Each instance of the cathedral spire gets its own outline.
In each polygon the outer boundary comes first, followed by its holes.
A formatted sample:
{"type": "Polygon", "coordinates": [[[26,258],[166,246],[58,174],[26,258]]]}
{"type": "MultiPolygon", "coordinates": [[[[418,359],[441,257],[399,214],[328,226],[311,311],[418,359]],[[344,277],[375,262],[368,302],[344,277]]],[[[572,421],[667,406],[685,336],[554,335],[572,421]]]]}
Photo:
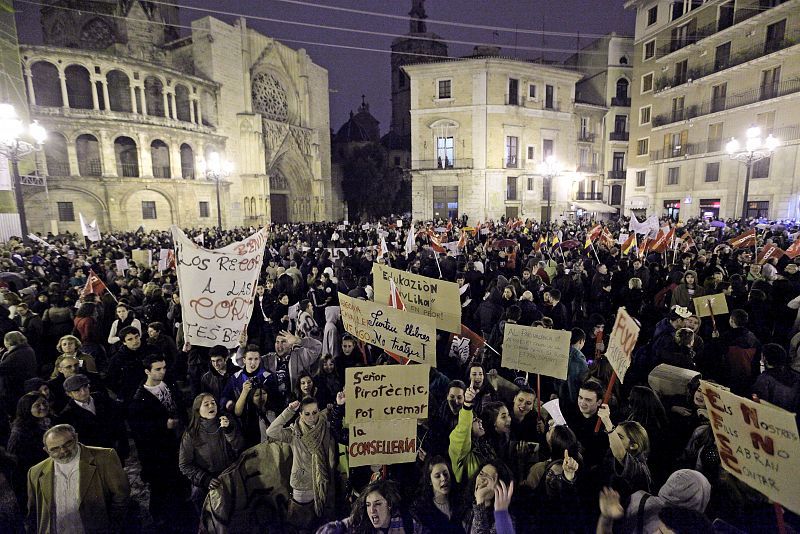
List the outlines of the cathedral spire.
{"type": "Polygon", "coordinates": [[[424,0],[412,0],[412,8],[408,15],[411,17],[410,24],[410,34],[426,33],[427,32],[425,20],[427,16],[424,5],[424,0]]]}

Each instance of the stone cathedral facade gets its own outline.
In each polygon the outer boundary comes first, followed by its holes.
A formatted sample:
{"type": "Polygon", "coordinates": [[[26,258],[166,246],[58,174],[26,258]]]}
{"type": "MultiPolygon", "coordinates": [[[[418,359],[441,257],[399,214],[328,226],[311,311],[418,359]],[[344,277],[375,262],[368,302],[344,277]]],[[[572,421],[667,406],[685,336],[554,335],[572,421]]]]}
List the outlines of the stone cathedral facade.
{"type": "Polygon", "coordinates": [[[313,62],[304,49],[294,50],[247,27],[244,19],[231,24],[210,17],[194,20],[183,38],[177,30],[178,8],[139,0],[55,0],[40,10],[44,45],[21,45],[20,52],[31,117],[44,125],[50,135],[38,162],[39,186],[25,186],[24,194],[30,230],[45,232],[80,231],[79,213],[88,221],[97,220],[102,231],[165,229],[173,223],[187,228],[217,225],[217,184],[224,227],[275,222],[332,220],[342,218],[342,202],[331,185],[328,72],[313,62]],[[233,163],[233,172],[218,183],[202,169],[214,152],[233,163]]]}

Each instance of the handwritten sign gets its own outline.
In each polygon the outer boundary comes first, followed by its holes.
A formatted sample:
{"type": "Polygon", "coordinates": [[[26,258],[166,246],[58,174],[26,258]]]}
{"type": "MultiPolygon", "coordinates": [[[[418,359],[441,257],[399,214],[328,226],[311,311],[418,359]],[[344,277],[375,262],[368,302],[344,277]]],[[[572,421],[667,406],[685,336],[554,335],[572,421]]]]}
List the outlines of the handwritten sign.
{"type": "Polygon", "coordinates": [[[631,363],[631,357],[639,335],[640,327],[632,317],[625,311],[624,307],[620,307],[609,339],[609,344],[605,354],[606,357],[619,378],[620,382],[624,382],[624,377],[631,363]]]}
{"type": "Polygon", "coordinates": [[[414,418],[391,421],[380,421],[368,423],[354,424],[350,426],[350,436],[348,448],[349,466],[354,467],[366,465],[386,465],[400,463],[415,462],[417,453],[417,422],[414,418]]]}
{"type": "Polygon", "coordinates": [[[345,329],[359,339],[385,350],[421,363],[428,363],[435,361],[436,349],[436,327],[433,319],[372,302],[355,299],[339,293],[341,316],[345,329]]]}
{"type": "Polygon", "coordinates": [[[430,370],[430,365],[405,365],[403,366],[384,366],[352,368],[345,369],[346,421],[354,423],[406,419],[428,418],[428,398],[430,370]]]}
{"type": "Polygon", "coordinates": [[[133,249],[132,252],[132,259],[136,264],[139,268],[149,268],[152,263],[152,250],[146,249],[133,249]]]}
{"type": "Polygon", "coordinates": [[[115,260],[115,266],[118,272],[123,272],[129,269],[128,260],[125,258],[121,258],[123,259],[119,259],[115,260]]]}
{"type": "Polygon", "coordinates": [[[556,330],[538,327],[531,327],[506,323],[505,328],[502,355],[502,366],[510,369],[514,369],[536,373],[561,379],[566,379],[569,357],[570,338],[572,334],[568,331],[556,330]]]}
{"type": "Polygon", "coordinates": [[[221,249],[209,250],[201,247],[188,238],[177,226],[172,226],[172,230],[183,319],[182,324],[186,341],[196,346],[212,347],[219,344],[231,349],[237,346],[240,335],[246,328],[252,312],[257,282],[263,261],[267,233],[264,228],[242,241],[233,243],[221,249]]]}
{"type": "Polygon", "coordinates": [[[434,318],[436,322],[436,328],[457,334],[461,332],[461,305],[458,285],[452,282],[448,282],[419,275],[375,263],[372,271],[374,280],[375,300],[379,302],[387,302],[391,293],[390,286],[390,280],[394,281],[407,310],[412,313],[434,318]]]}
{"type": "Polygon", "coordinates": [[[729,311],[725,295],[721,292],[720,294],[708,295],[693,298],[694,306],[698,317],[705,317],[709,316],[713,313],[714,316],[728,314],[729,311]]]}
{"type": "Polygon", "coordinates": [[[797,482],[797,475],[800,471],[800,439],[794,414],[769,404],[756,402],[737,396],[715,384],[701,380],[701,387],[722,465],[725,470],[751,487],[796,513],[800,513],[800,486],[797,482]]]}

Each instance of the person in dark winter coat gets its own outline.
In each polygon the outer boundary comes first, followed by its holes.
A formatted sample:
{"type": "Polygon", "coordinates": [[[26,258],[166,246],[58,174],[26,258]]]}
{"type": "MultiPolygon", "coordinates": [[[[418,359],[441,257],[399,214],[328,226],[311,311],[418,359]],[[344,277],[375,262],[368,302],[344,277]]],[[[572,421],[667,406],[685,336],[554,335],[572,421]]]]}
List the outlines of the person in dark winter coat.
{"type": "Polygon", "coordinates": [[[35,352],[28,342],[27,338],[20,331],[11,331],[4,335],[5,350],[0,357],[0,397],[8,415],[14,414],[17,400],[24,394],[24,382],[29,379],[35,377],[37,373],[37,361],[35,352]]]}
{"type": "Polygon", "coordinates": [[[107,379],[108,387],[124,402],[129,402],[141,382],[141,365],[145,357],[155,353],[155,348],[142,343],[141,335],[135,327],[129,326],[122,329],[119,333],[122,343],[120,350],[114,355],[109,364],[107,379]]]}
{"type": "Polygon", "coordinates": [[[756,380],[751,391],[761,399],[793,413],[797,413],[800,409],[800,373],[790,368],[788,354],[779,344],[770,343],[763,346],[762,353],[766,369],[756,380]]]}
{"type": "Polygon", "coordinates": [[[718,359],[713,368],[717,370],[711,378],[716,378],[724,385],[730,387],[732,392],[741,396],[748,395],[756,378],[760,374],[761,343],[753,333],[746,328],[750,316],[743,310],[737,309],[730,312],[729,321],[730,329],[712,342],[710,348],[706,350],[707,355],[718,355],[718,359]]]}

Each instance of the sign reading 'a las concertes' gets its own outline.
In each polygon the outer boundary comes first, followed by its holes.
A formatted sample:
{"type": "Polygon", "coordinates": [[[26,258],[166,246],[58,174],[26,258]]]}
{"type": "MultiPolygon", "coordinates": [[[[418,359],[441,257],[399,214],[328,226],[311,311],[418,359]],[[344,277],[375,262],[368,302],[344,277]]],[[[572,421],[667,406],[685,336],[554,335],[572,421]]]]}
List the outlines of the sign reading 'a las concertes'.
{"type": "Polygon", "coordinates": [[[393,280],[407,311],[416,314],[431,317],[436,320],[436,328],[450,332],[460,334],[461,330],[461,305],[458,284],[414,274],[375,263],[373,267],[374,288],[377,302],[385,302],[391,293],[389,280],[393,280]]]}
{"type": "Polygon", "coordinates": [[[246,330],[252,311],[256,287],[263,261],[267,230],[263,228],[246,239],[216,250],[209,250],[199,246],[185,235],[177,226],[172,226],[178,282],[181,289],[180,298],[182,310],[183,330],[186,341],[196,346],[212,347],[219,344],[231,349],[237,346],[242,332],[246,330]]]}

